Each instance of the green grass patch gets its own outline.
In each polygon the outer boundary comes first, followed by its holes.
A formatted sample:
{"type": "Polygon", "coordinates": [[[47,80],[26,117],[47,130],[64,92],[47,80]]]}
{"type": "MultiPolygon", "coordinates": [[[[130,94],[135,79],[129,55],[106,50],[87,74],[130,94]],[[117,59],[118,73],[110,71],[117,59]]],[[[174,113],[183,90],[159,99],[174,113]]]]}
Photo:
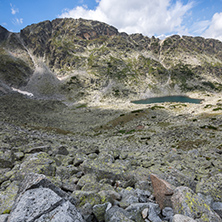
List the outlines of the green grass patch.
{"type": "Polygon", "coordinates": [[[162,109],[166,108],[164,106],[160,106],[156,105],[152,107],[151,106],[151,110],[162,109]]]}
{"type": "Polygon", "coordinates": [[[218,130],[218,128],[214,126],[210,125],[205,125],[200,127],[201,129],[205,129],[218,130]]]}
{"type": "Polygon", "coordinates": [[[178,142],[177,147],[177,149],[182,149],[180,150],[188,151],[198,147],[202,147],[203,145],[208,143],[208,141],[206,140],[193,140],[195,141],[191,140],[193,141],[185,140],[181,140],[183,141],[178,142]]]}
{"type": "Polygon", "coordinates": [[[216,107],[218,108],[214,108],[213,111],[218,111],[222,110],[222,107],[216,107]]]}
{"type": "Polygon", "coordinates": [[[76,109],[85,108],[87,107],[87,104],[82,104],[78,106],[77,105],[76,109]]]}
{"type": "Polygon", "coordinates": [[[131,130],[119,130],[118,133],[125,134],[131,134],[135,132],[137,130],[133,129],[131,130]]]}

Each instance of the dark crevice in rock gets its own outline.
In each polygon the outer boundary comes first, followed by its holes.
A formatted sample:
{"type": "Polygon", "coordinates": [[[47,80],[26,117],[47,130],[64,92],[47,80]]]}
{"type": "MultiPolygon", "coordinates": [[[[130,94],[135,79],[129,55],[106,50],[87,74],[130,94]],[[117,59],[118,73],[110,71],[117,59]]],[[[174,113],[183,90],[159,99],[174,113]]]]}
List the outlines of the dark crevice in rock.
{"type": "Polygon", "coordinates": [[[58,207],[62,205],[62,204],[66,202],[67,201],[63,199],[54,204],[48,209],[44,211],[40,214],[35,217],[31,220],[29,221],[31,222],[35,222],[35,220],[36,220],[42,216],[42,215],[47,214],[54,210],[58,207]]]}

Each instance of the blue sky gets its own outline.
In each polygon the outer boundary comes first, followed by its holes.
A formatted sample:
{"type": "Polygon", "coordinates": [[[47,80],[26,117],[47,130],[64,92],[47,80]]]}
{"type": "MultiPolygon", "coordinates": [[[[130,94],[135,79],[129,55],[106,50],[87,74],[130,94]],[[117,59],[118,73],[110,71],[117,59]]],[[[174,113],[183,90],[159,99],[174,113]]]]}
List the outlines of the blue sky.
{"type": "Polygon", "coordinates": [[[222,0],[38,0],[34,1],[28,0],[0,0],[0,25],[1,25],[11,31],[18,32],[28,25],[46,20],[52,20],[59,17],[67,17],[92,19],[102,21],[114,26],[121,31],[129,33],[141,33],[150,37],[153,35],[162,38],[166,36],[174,34],[199,36],[203,36],[209,38],[216,38],[222,41],[222,0]]]}

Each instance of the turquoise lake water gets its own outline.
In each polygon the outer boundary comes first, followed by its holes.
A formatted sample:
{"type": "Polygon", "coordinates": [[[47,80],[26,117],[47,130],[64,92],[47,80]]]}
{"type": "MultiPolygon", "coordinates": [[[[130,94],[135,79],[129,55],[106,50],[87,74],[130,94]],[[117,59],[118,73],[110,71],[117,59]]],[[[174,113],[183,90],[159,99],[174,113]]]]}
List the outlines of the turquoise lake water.
{"type": "Polygon", "coordinates": [[[200,104],[202,100],[203,99],[196,99],[185,96],[165,96],[163,97],[153,97],[142,100],[134,101],[132,101],[132,103],[137,104],[148,104],[157,103],[172,102],[187,103],[191,103],[200,104]]]}

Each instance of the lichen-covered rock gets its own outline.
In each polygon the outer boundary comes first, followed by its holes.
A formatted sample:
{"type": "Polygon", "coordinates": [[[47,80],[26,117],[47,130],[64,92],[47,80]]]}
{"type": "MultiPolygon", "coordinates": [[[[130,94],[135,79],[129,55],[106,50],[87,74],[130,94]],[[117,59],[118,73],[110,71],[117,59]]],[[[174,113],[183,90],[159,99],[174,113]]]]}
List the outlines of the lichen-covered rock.
{"type": "Polygon", "coordinates": [[[91,185],[95,186],[95,190],[96,190],[98,186],[97,177],[95,174],[85,174],[85,175],[81,177],[77,184],[78,188],[80,189],[86,185],[93,184],[91,185]]]}
{"type": "Polygon", "coordinates": [[[101,183],[95,182],[94,184],[92,183],[88,183],[83,186],[81,190],[84,191],[99,191],[103,190],[107,191],[110,190],[114,190],[114,188],[109,184],[105,183],[101,183]]]}
{"type": "Polygon", "coordinates": [[[4,152],[0,150],[0,168],[12,168],[14,163],[13,162],[13,156],[11,152],[9,151],[4,151],[4,152]]]}
{"type": "Polygon", "coordinates": [[[59,146],[61,147],[58,147],[57,152],[57,154],[62,155],[68,156],[67,155],[69,154],[69,150],[68,152],[67,147],[63,146],[59,146]]]}
{"type": "Polygon", "coordinates": [[[209,195],[213,197],[214,201],[222,202],[222,174],[220,173],[213,176],[212,176],[208,179],[201,178],[203,179],[197,184],[196,188],[196,192],[201,193],[205,195],[209,195]]]}
{"type": "Polygon", "coordinates": [[[105,204],[94,205],[93,208],[93,213],[98,221],[99,222],[103,222],[105,219],[105,212],[112,206],[111,203],[103,203],[105,204]]]}
{"type": "Polygon", "coordinates": [[[128,163],[123,161],[113,162],[108,159],[106,162],[106,158],[102,159],[101,158],[97,158],[93,160],[86,160],[82,165],[83,168],[86,173],[94,173],[97,175],[98,179],[108,178],[113,179],[119,179],[124,178],[124,176],[127,170],[128,170],[129,164],[126,164],[128,163]]]}
{"type": "Polygon", "coordinates": [[[211,210],[210,206],[208,206],[202,198],[193,192],[190,188],[186,187],[177,187],[171,199],[175,215],[176,214],[182,214],[186,216],[190,217],[194,219],[198,219],[201,222],[208,221],[221,222],[220,218],[215,212],[211,210]]]}
{"type": "Polygon", "coordinates": [[[19,188],[18,189],[18,185],[15,181],[13,182],[7,187],[5,191],[0,191],[0,214],[10,213],[8,212],[10,212],[16,198],[17,193],[19,188]]]}
{"type": "Polygon", "coordinates": [[[127,187],[126,189],[120,189],[120,193],[122,197],[121,202],[120,200],[119,204],[122,208],[126,208],[132,204],[140,202],[139,201],[139,199],[137,194],[135,190],[131,187],[127,187]]]}
{"type": "Polygon", "coordinates": [[[103,190],[98,193],[100,195],[101,199],[101,203],[104,203],[109,202],[114,203],[116,200],[119,201],[121,200],[122,196],[118,193],[113,190],[103,190]]]}
{"type": "Polygon", "coordinates": [[[4,169],[0,169],[0,184],[1,184],[5,181],[10,177],[9,175],[7,176],[5,175],[9,173],[11,175],[9,172],[10,172],[10,168],[6,168],[4,169]]]}
{"type": "Polygon", "coordinates": [[[75,167],[71,165],[67,165],[69,166],[62,166],[56,167],[56,175],[60,177],[62,181],[63,180],[70,179],[75,174],[79,171],[78,168],[75,167]]]}
{"type": "Polygon", "coordinates": [[[81,164],[87,159],[87,155],[82,153],[77,153],[75,156],[73,163],[75,167],[76,165],[77,167],[81,164]]]}
{"type": "Polygon", "coordinates": [[[119,207],[126,208],[132,204],[134,203],[138,203],[139,201],[139,200],[136,196],[132,195],[128,194],[130,195],[127,195],[121,200],[119,204],[121,206],[119,207]]]}
{"type": "Polygon", "coordinates": [[[134,221],[139,222],[143,222],[144,220],[143,216],[142,215],[142,211],[147,208],[148,209],[148,213],[147,217],[150,221],[155,222],[160,222],[162,221],[158,215],[160,214],[160,209],[158,205],[153,203],[136,203],[131,205],[125,209],[129,214],[131,219],[134,221]]]}
{"type": "Polygon", "coordinates": [[[41,153],[30,154],[26,155],[24,162],[21,164],[19,173],[34,173],[43,174],[47,176],[54,176],[56,171],[55,161],[54,161],[50,155],[44,152],[39,152],[41,153]]]}
{"type": "Polygon", "coordinates": [[[111,208],[106,212],[105,217],[105,222],[132,222],[134,221],[130,219],[130,216],[128,212],[123,209],[116,206],[115,206],[111,208]]]}
{"type": "Polygon", "coordinates": [[[99,204],[101,204],[101,196],[95,191],[83,191],[77,190],[75,191],[70,195],[76,199],[76,203],[78,207],[81,207],[87,203],[88,203],[92,206],[99,204]]]}

